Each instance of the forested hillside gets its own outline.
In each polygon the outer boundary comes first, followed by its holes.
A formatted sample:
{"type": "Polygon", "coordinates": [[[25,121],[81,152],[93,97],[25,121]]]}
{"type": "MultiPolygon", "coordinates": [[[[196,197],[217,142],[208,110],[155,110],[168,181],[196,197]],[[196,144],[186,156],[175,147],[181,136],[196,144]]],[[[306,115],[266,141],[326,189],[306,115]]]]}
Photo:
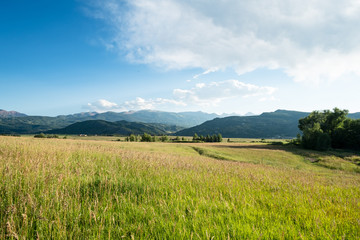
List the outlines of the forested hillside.
{"type": "Polygon", "coordinates": [[[300,131],[298,128],[298,120],[308,115],[306,112],[301,112],[281,110],[278,110],[274,112],[264,113],[258,116],[247,116],[241,117],[237,116],[221,118],[217,118],[194,127],[177,132],[176,135],[192,136],[196,133],[199,135],[216,134],[221,133],[223,137],[244,138],[291,138],[296,136],[300,131]]]}
{"type": "Polygon", "coordinates": [[[78,122],[64,128],[49,131],[46,133],[57,134],[77,134],[100,135],[111,135],[115,134],[120,135],[140,134],[147,133],[153,135],[159,135],[168,134],[170,129],[168,129],[167,125],[155,124],[141,123],[129,122],[125,121],[111,122],[100,120],[88,120],[90,121],[78,122]]]}
{"type": "Polygon", "coordinates": [[[122,112],[118,113],[114,112],[108,112],[102,113],[90,112],[67,115],[61,115],[56,117],[36,116],[30,116],[22,115],[22,117],[0,117],[0,134],[30,134],[48,131],[55,129],[63,128],[77,122],[80,122],[90,120],[102,120],[112,122],[124,120],[130,122],[156,123],[169,125],[173,126],[174,125],[178,126],[175,131],[183,128],[197,125],[214,118],[219,116],[218,115],[201,112],[183,112],[179,113],[155,111],[145,110],[140,111],[130,112],[122,112]]]}

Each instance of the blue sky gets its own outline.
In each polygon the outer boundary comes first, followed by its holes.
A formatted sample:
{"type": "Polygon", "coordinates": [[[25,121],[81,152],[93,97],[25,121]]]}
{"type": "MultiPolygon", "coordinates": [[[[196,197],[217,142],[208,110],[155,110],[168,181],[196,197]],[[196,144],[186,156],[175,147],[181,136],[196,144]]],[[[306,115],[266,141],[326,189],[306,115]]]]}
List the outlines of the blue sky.
{"type": "Polygon", "coordinates": [[[360,30],[360,2],[355,0],[336,1],[332,0],[307,1],[251,0],[206,1],[200,0],[67,0],[57,1],[39,0],[33,1],[13,0],[0,2],[0,109],[19,111],[31,115],[47,115],[51,116],[88,111],[122,111],[148,109],[167,111],[199,111],[244,114],[248,112],[258,113],[280,109],[307,111],[326,109],[337,107],[360,113],[360,30]]]}

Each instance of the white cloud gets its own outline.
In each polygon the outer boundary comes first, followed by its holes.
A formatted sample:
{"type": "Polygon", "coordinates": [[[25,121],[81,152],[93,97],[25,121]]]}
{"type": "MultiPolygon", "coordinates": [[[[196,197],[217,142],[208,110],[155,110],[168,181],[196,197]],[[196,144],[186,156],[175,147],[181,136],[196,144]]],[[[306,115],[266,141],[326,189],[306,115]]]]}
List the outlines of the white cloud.
{"type": "Polygon", "coordinates": [[[120,108],[118,104],[108,101],[104,99],[101,99],[97,101],[92,103],[88,103],[85,107],[87,109],[92,110],[90,111],[102,112],[109,111],[113,110],[118,109],[120,108]]]}
{"type": "Polygon", "coordinates": [[[138,96],[135,100],[129,101],[127,101],[123,104],[128,107],[128,109],[136,110],[153,109],[154,109],[154,103],[151,101],[149,101],[139,97],[138,96]]]}
{"type": "Polygon", "coordinates": [[[248,99],[252,102],[257,101],[270,101],[275,99],[274,94],[277,89],[273,87],[264,86],[260,86],[244,83],[237,80],[228,80],[224,81],[207,83],[197,83],[194,87],[187,89],[173,89],[173,97],[169,99],[166,98],[146,99],[139,97],[133,100],[124,102],[119,104],[110,102],[106,100],[102,99],[92,103],[87,103],[89,104],[85,107],[90,110],[99,112],[110,111],[149,110],[155,109],[160,110],[174,111],[174,109],[180,107],[183,109],[189,107],[193,108],[194,107],[214,107],[227,100],[233,100],[235,101],[243,99],[248,99]]]}
{"type": "Polygon", "coordinates": [[[210,84],[200,83],[196,84],[194,88],[188,89],[175,89],[173,92],[174,98],[187,104],[187,105],[210,106],[216,106],[223,101],[227,99],[245,98],[256,97],[259,101],[266,99],[272,99],[274,93],[277,89],[272,87],[262,86],[258,86],[251,84],[244,83],[237,80],[225,80],[227,81],[214,82],[208,83],[210,84]]]}
{"type": "Polygon", "coordinates": [[[357,28],[360,24],[360,5],[358,0],[295,0],[291,1],[281,0],[229,0],[225,1],[207,0],[106,0],[97,2],[99,7],[95,17],[107,20],[114,29],[114,35],[109,44],[133,61],[148,64],[153,64],[164,67],[178,69],[199,67],[205,70],[204,74],[220,69],[233,68],[240,74],[260,68],[281,69],[297,81],[320,82],[324,80],[336,80],[349,73],[360,76],[359,64],[360,60],[360,32],[357,28]]]}
{"type": "Polygon", "coordinates": [[[215,72],[219,70],[219,68],[215,67],[213,68],[211,68],[207,70],[202,73],[198,74],[194,76],[193,75],[193,79],[196,79],[204,75],[206,75],[210,73],[215,72]]]}
{"type": "Polygon", "coordinates": [[[127,101],[123,104],[121,105],[125,108],[131,110],[139,110],[152,109],[156,109],[164,105],[176,105],[181,106],[185,105],[181,102],[171,99],[158,98],[154,99],[144,99],[140,97],[135,98],[137,99],[131,101],[127,101]]]}
{"type": "Polygon", "coordinates": [[[155,99],[145,99],[140,97],[136,97],[136,99],[128,101],[126,101],[120,104],[115,103],[102,99],[92,103],[88,103],[84,108],[89,110],[92,111],[100,112],[113,111],[118,112],[134,110],[149,110],[161,108],[163,106],[185,106],[186,104],[180,101],[179,101],[172,99],[157,98],[155,99]]]}

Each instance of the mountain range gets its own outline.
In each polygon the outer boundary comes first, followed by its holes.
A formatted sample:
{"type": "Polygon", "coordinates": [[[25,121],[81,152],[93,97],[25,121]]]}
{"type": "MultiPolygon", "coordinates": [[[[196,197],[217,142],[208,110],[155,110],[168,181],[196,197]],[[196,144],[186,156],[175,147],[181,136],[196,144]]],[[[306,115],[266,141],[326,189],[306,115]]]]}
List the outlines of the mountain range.
{"type": "Polygon", "coordinates": [[[2,110],[3,114],[0,117],[0,134],[30,134],[44,132],[51,130],[63,128],[75,123],[91,120],[102,120],[110,122],[122,121],[123,120],[130,122],[155,123],[163,124],[163,128],[168,132],[174,132],[187,127],[191,127],[220,116],[220,115],[201,112],[182,112],[178,113],[147,110],[123,112],[118,113],[116,112],[104,112],[106,113],[89,112],[67,115],[60,115],[55,117],[39,116],[28,116],[24,114],[13,111],[9,112],[2,110]],[[166,128],[165,125],[169,125],[166,128]]]}
{"type": "MultiPolygon", "coordinates": [[[[161,135],[169,134],[169,130],[168,125],[161,124],[155,123],[147,123],[129,122],[124,120],[115,122],[110,122],[102,120],[86,120],[88,121],[78,122],[70,125],[64,128],[60,129],[51,130],[44,133],[57,134],[76,134],[99,135],[125,135],[127,136],[131,134],[139,135],[145,133],[158,136],[161,135]]],[[[174,126],[175,128],[171,129],[173,133],[178,129],[174,126]]]]}
{"type": "Polygon", "coordinates": [[[245,117],[234,116],[222,118],[216,118],[212,120],[204,122],[204,123],[197,126],[182,130],[176,133],[176,135],[192,136],[195,134],[206,136],[207,134],[211,135],[220,133],[224,136],[222,137],[233,138],[290,138],[294,137],[299,133],[298,124],[299,119],[307,116],[310,113],[281,110],[276,110],[278,111],[266,113],[256,116],[243,116],[245,117]]]}
{"type": "MultiPolygon", "coordinates": [[[[24,114],[13,111],[9,112],[0,110],[0,134],[31,134],[43,132],[47,133],[70,134],[93,134],[104,135],[117,134],[121,135],[149,133],[154,135],[171,134],[179,136],[192,136],[196,133],[203,136],[221,133],[223,137],[230,138],[293,138],[300,132],[298,128],[298,119],[305,117],[310,113],[305,112],[282,110],[278,110],[274,112],[268,112],[255,116],[231,116],[225,117],[215,114],[210,114],[202,112],[186,112],[178,113],[147,110],[116,113],[117,112],[108,112],[102,113],[90,112],[67,115],[61,115],[56,117],[34,116],[28,116],[24,114]]],[[[352,119],[360,119],[360,113],[353,113],[348,115],[352,119]]]]}
{"type": "MultiPolygon", "coordinates": [[[[298,127],[298,120],[309,115],[311,113],[305,112],[278,110],[274,112],[267,112],[257,116],[234,116],[222,118],[216,118],[194,127],[188,128],[177,132],[176,135],[181,136],[192,136],[196,133],[198,135],[204,135],[202,136],[217,134],[221,133],[223,137],[230,138],[294,138],[300,131],[298,127]]],[[[356,119],[360,119],[360,112],[347,115],[351,118],[356,119]]]]}

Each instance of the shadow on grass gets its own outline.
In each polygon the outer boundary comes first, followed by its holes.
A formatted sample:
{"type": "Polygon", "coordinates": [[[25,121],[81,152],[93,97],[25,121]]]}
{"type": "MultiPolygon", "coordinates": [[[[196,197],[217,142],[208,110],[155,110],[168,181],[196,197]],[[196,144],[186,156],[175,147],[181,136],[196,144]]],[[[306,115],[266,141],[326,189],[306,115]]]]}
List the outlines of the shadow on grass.
{"type": "Polygon", "coordinates": [[[357,173],[360,173],[360,152],[356,151],[335,149],[327,151],[318,151],[306,149],[292,144],[284,144],[277,142],[272,143],[263,144],[240,144],[218,145],[211,145],[212,148],[223,149],[251,149],[256,150],[279,151],[285,151],[303,157],[305,162],[329,169],[340,170],[344,170],[357,173]]]}
{"type": "Polygon", "coordinates": [[[352,156],[359,156],[360,158],[360,152],[358,151],[345,150],[335,149],[327,151],[319,151],[307,149],[302,148],[302,147],[291,144],[278,144],[278,142],[273,142],[275,143],[263,144],[255,144],[233,145],[214,145],[211,147],[222,148],[248,149],[279,150],[290,152],[298,155],[305,156],[310,156],[314,155],[323,156],[334,156],[342,158],[352,156]]]}

